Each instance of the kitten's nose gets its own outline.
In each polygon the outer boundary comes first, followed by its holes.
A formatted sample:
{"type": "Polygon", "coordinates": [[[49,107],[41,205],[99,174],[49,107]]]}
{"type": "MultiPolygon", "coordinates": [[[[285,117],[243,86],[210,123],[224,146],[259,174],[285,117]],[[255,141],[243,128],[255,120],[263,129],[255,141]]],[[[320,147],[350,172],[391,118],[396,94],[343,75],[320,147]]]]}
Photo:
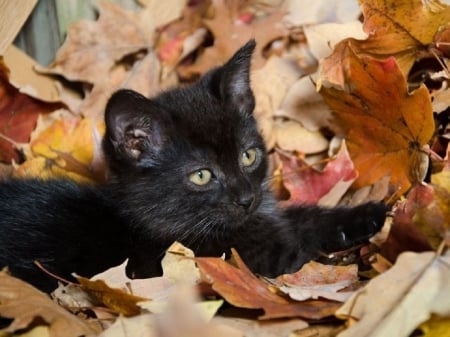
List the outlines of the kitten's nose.
{"type": "Polygon", "coordinates": [[[241,195],[237,201],[236,204],[242,207],[247,210],[250,208],[253,203],[254,199],[254,196],[251,194],[247,195],[241,195]]]}

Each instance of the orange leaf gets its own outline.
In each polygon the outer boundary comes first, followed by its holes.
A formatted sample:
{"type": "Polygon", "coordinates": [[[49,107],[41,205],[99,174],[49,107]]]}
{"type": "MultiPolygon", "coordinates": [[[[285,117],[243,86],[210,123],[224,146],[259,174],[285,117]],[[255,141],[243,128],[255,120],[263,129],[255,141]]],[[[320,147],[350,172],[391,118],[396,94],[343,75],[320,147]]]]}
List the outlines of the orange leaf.
{"type": "Polygon", "coordinates": [[[405,77],[416,59],[430,54],[429,47],[440,42],[443,37],[435,35],[450,22],[450,7],[438,0],[429,0],[425,1],[419,0],[366,0],[361,2],[361,6],[364,17],[364,31],[369,35],[368,39],[362,41],[353,39],[348,40],[359,54],[363,53],[382,59],[394,55],[405,77]]]}
{"type": "Polygon", "coordinates": [[[374,59],[368,56],[357,56],[349,43],[344,41],[337,48],[335,63],[340,62],[344,81],[343,89],[321,87],[320,92],[334,113],[335,121],[345,136],[349,151],[359,175],[355,183],[358,187],[372,184],[390,173],[391,179],[391,193],[403,194],[412,184],[422,181],[428,162],[425,146],[432,136],[434,131],[434,124],[430,99],[427,89],[423,86],[412,93],[408,93],[406,81],[393,56],[383,61],[374,59]]]}
{"type": "Polygon", "coordinates": [[[314,301],[294,302],[271,291],[267,284],[256,277],[248,268],[241,259],[235,250],[231,251],[238,267],[235,267],[220,258],[195,258],[196,263],[201,271],[203,280],[211,284],[213,289],[228,301],[229,303],[238,307],[252,309],[263,309],[266,313],[260,319],[266,319],[286,317],[302,317],[314,319],[319,319],[328,316],[333,315],[338,306],[337,302],[314,301]]]}

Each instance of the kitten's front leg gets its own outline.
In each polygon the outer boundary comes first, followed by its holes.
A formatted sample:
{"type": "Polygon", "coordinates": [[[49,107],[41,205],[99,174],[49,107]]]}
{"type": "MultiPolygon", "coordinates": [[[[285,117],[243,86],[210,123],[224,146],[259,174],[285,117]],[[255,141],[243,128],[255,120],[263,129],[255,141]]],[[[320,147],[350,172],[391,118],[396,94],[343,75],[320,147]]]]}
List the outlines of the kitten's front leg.
{"type": "Polygon", "coordinates": [[[372,202],[353,207],[322,208],[314,206],[296,207],[290,208],[285,211],[285,215],[302,241],[305,250],[313,254],[321,252],[329,253],[347,249],[360,244],[367,242],[370,237],[379,232],[383,225],[386,217],[386,213],[388,209],[385,204],[372,202]]]}

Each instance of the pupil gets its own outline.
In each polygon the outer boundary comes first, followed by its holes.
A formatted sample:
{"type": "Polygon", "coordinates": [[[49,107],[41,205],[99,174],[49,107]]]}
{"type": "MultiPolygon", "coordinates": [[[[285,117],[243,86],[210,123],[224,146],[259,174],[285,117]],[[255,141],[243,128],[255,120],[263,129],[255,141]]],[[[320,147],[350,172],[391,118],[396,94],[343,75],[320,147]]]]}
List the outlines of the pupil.
{"type": "Polygon", "coordinates": [[[204,179],[203,178],[203,173],[201,170],[197,172],[197,174],[200,180],[204,179]]]}

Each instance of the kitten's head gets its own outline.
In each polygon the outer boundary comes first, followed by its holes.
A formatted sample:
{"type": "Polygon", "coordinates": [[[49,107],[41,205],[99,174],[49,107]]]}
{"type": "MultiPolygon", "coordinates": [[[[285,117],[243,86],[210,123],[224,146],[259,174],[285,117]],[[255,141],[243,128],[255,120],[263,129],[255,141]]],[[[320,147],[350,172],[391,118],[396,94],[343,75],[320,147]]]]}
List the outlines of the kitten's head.
{"type": "Polygon", "coordinates": [[[170,90],[150,99],[132,91],[122,89],[112,96],[106,108],[106,133],[103,144],[113,177],[120,187],[123,206],[131,219],[137,226],[147,228],[151,235],[165,237],[169,234],[182,242],[184,237],[194,238],[225,231],[228,226],[241,226],[247,217],[261,209],[264,195],[262,185],[267,168],[264,144],[253,116],[254,97],[249,85],[249,76],[251,57],[256,43],[252,40],[244,46],[223,66],[210,71],[192,86],[170,90]]]}

